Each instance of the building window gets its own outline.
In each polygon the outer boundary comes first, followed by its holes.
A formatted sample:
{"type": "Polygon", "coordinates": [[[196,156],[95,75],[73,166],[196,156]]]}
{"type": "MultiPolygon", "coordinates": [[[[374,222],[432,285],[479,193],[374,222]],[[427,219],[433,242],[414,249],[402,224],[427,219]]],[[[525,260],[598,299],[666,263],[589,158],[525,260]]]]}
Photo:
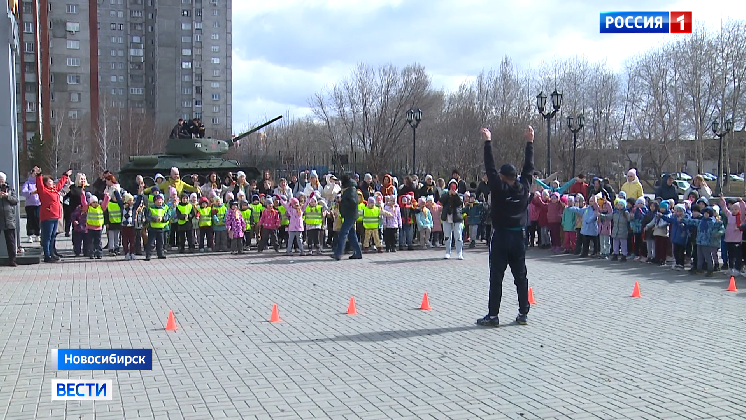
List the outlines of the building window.
{"type": "Polygon", "coordinates": [[[78,5],[76,4],[67,4],[66,7],[66,13],[71,14],[77,14],[78,12],[78,5]]]}
{"type": "Polygon", "coordinates": [[[219,52],[220,48],[219,46],[215,45],[214,44],[211,48],[212,53],[213,52],[217,52],[215,53],[219,52]]]}
{"type": "Polygon", "coordinates": [[[182,69],[191,69],[192,67],[192,63],[188,61],[182,61],[182,69]]]}
{"type": "Polygon", "coordinates": [[[124,55],[124,50],[121,49],[117,51],[117,53],[119,57],[123,57],[124,55]]]}
{"type": "Polygon", "coordinates": [[[183,43],[191,43],[191,37],[189,36],[182,36],[181,40],[182,40],[183,43]]]}
{"type": "Polygon", "coordinates": [[[33,42],[25,42],[24,45],[24,52],[29,53],[34,53],[34,50],[35,46],[33,42]]]}
{"type": "Polygon", "coordinates": [[[182,102],[182,107],[187,108],[189,108],[191,105],[191,101],[185,100],[183,101],[182,102]]]}
{"type": "Polygon", "coordinates": [[[131,17],[143,17],[143,11],[141,10],[131,10],[131,17]]]}
{"type": "Polygon", "coordinates": [[[201,34],[195,34],[194,37],[194,41],[197,42],[201,42],[201,34]]]}
{"type": "Polygon", "coordinates": [[[119,75],[118,78],[119,82],[124,82],[124,77],[123,75],[119,75]]]}
{"type": "Polygon", "coordinates": [[[141,57],[145,56],[144,55],[144,49],[130,49],[129,52],[130,56],[141,57]]]}
{"type": "Polygon", "coordinates": [[[202,100],[195,100],[195,107],[202,107],[202,100]]]}
{"type": "Polygon", "coordinates": [[[214,88],[218,88],[220,87],[220,83],[218,82],[211,82],[211,87],[214,88]]]}
{"type": "Polygon", "coordinates": [[[203,116],[202,112],[195,112],[194,117],[195,118],[199,119],[201,120],[203,116]]]}
{"type": "Polygon", "coordinates": [[[22,13],[28,14],[32,14],[33,12],[33,5],[30,3],[24,2],[22,8],[22,13]]]}
{"type": "Polygon", "coordinates": [[[67,66],[75,67],[80,66],[80,58],[72,57],[67,57],[67,66]]]}
{"type": "Polygon", "coordinates": [[[182,0],[182,4],[190,4],[191,2],[191,0],[182,0]]]}
{"type": "Polygon", "coordinates": [[[183,9],[182,12],[182,16],[185,17],[189,17],[190,15],[190,10],[186,9],[183,9]]]}
{"type": "Polygon", "coordinates": [[[115,82],[117,81],[117,77],[116,75],[112,75],[111,77],[110,75],[110,80],[111,82],[115,82]]]}
{"type": "Polygon", "coordinates": [[[77,92],[73,92],[71,93],[70,94],[70,102],[80,102],[81,100],[81,93],[77,92]]]}
{"type": "Polygon", "coordinates": [[[212,63],[215,64],[220,64],[220,58],[216,57],[213,57],[211,60],[212,63]]]}
{"type": "Polygon", "coordinates": [[[220,70],[218,69],[213,69],[213,76],[215,77],[219,77],[220,75],[220,70]]]}
{"type": "Polygon", "coordinates": [[[35,102],[27,101],[26,104],[26,111],[29,112],[36,112],[36,104],[35,102]]]}
{"type": "Polygon", "coordinates": [[[118,29],[119,31],[123,31],[124,25],[125,24],[118,24],[118,29]]]}
{"type": "Polygon", "coordinates": [[[112,36],[110,39],[111,43],[116,43],[117,39],[117,37],[116,36],[112,36]]]}
{"type": "Polygon", "coordinates": [[[80,24],[77,22],[66,22],[66,31],[74,33],[80,31],[80,24]]]}
{"type": "Polygon", "coordinates": [[[115,89],[111,89],[111,95],[117,95],[117,89],[113,88],[115,89]]]}
{"type": "Polygon", "coordinates": [[[195,93],[201,95],[202,93],[202,87],[200,86],[195,86],[195,93]]]}
{"type": "Polygon", "coordinates": [[[71,119],[78,119],[79,117],[79,115],[78,110],[70,110],[68,113],[68,117],[71,119]]]}
{"type": "Polygon", "coordinates": [[[112,30],[116,30],[117,26],[116,23],[111,23],[110,25],[110,29],[112,30]]]}
{"type": "Polygon", "coordinates": [[[194,22],[194,29],[196,29],[201,30],[202,28],[202,22],[194,22]]]}
{"type": "Polygon", "coordinates": [[[220,112],[220,107],[218,106],[213,106],[213,112],[216,113],[220,112]]]}
{"type": "Polygon", "coordinates": [[[123,44],[124,42],[124,37],[120,36],[118,38],[117,36],[117,41],[119,44],[123,44]]]}
{"type": "Polygon", "coordinates": [[[202,9],[196,9],[195,12],[195,16],[200,17],[202,16],[202,9]]]}
{"type": "Polygon", "coordinates": [[[112,57],[115,57],[116,55],[116,50],[112,49],[110,52],[112,57]]]}
{"type": "Polygon", "coordinates": [[[141,39],[143,39],[139,36],[132,36],[132,42],[137,43],[141,43],[141,39]]]}
{"type": "Polygon", "coordinates": [[[124,95],[124,90],[126,89],[122,88],[119,88],[118,90],[118,94],[120,95],[124,95]]]}
{"type": "Polygon", "coordinates": [[[218,16],[219,14],[219,10],[217,9],[213,9],[213,16],[218,16]]]}
{"type": "Polygon", "coordinates": [[[182,81],[189,82],[191,82],[192,78],[191,75],[182,75],[182,81]]]}
{"type": "Polygon", "coordinates": [[[186,87],[182,89],[182,93],[185,94],[189,95],[192,94],[192,90],[191,87],[186,87]]]}
{"type": "Polygon", "coordinates": [[[115,18],[116,18],[117,14],[115,10],[111,10],[110,13],[110,17],[115,18]]]}
{"type": "Polygon", "coordinates": [[[136,95],[140,95],[144,94],[144,88],[130,88],[130,94],[136,95]]]}
{"type": "Polygon", "coordinates": [[[186,22],[182,22],[182,30],[190,30],[192,27],[191,23],[186,22]]]}
{"type": "Polygon", "coordinates": [[[213,27],[216,28],[220,28],[220,26],[219,21],[218,23],[217,21],[213,23],[213,27]]]}
{"type": "Polygon", "coordinates": [[[68,74],[67,77],[67,84],[80,84],[81,82],[81,76],[77,74],[68,74]]]}
{"type": "Polygon", "coordinates": [[[202,74],[195,74],[195,79],[194,77],[195,82],[201,82],[202,80],[202,74]]]}
{"type": "Polygon", "coordinates": [[[192,52],[191,49],[185,49],[187,48],[181,50],[183,51],[181,52],[183,56],[191,56],[192,52]]]}
{"type": "Polygon", "coordinates": [[[213,118],[212,119],[212,124],[218,124],[220,123],[220,119],[215,117],[213,118]]]}
{"type": "Polygon", "coordinates": [[[76,40],[67,40],[67,49],[71,49],[78,50],[80,49],[80,41],[76,40]]]}
{"type": "Polygon", "coordinates": [[[211,39],[214,40],[218,40],[219,38],[219,34],[215,33],[211,34],[211,39]]]}
{"type": "Polygon", "coordinates": [[[34,27],[33,22],[25,22],[23,23],[24,33],[34,33],[34,27]]]}
{"type": "Polygon", "coordinates": [[[215,94],[212,94],[212,100],[219,100],[221,95],[213,93],[215,94]]]}

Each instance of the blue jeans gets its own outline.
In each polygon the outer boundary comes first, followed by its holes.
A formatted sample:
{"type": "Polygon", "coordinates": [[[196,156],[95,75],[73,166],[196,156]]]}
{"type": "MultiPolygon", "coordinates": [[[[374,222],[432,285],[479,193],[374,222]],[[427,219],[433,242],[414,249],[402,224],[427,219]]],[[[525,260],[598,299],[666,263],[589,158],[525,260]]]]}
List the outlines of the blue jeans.
{"type": "Polygon", "coordinates": [[[337,236],[337,245],[333,256],[340,257],[343,253],[348,234],[350,237],[350,244],[352,247],[354,256],[362,257],[362,252],[354,229],[356,222],[356,218],[349,218],[344,221],[337,236]]]}
{"type": "Polygon", "coordinates": [[[51,257],[53,249],[52,245],[52,241],[56,233],[58,223],[58,219],[49,219],[41,222],[41,243],[42,249],[44,253],[44,256],[47,260],[51,257]]]}
{"type": "Polygon", "coordinates": [[[406,246],[411,249],[413,240],[413,232],[412,225],[403,225],[399,232],[399,248],[402,249],[406,246]]]}

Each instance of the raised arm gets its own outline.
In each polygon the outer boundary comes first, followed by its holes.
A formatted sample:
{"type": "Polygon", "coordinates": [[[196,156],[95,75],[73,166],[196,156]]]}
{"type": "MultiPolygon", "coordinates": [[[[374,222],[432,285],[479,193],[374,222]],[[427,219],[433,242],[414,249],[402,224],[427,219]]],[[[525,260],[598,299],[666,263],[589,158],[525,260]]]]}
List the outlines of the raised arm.
{"type": "Polygon", "coordinates": [[[533,147],[534,135],[534,131],[533,127],[529,125],[525,131],[524,136],[526,140],[525,155],[525,159],[523,168],[521,174],[521,181],[528,190],[532,182],[534,169],[534,152],[533,147]]]}
{"type": "Polygon", "coordinates": [[[481,139],[485,141],[484,148],[484,159],[485,171],[488,177],[488,182],[490,186],[498,186],[502,185],[502,181],[498,174],[494,159],[491,140],[491,134],[488,128],[484,128],[480,130],[481,139]]]}

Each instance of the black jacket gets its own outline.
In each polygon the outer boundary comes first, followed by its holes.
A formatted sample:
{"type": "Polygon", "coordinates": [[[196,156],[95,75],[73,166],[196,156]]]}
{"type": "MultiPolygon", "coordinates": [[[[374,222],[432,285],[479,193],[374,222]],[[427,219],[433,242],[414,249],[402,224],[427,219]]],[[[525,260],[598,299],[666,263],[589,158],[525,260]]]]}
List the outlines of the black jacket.
{"type": "Polygon", "coordinates": [[[488,182],[480,181],[476,190],[477,200],[481,201],[485,201],[488,199],[490,192],[489,186],[488,182]],[[483,196],[483,198],[480,197],[483,196]]]}
{"type": "Polygon", "coordinates": [[[341,196],[341,198],[339,210],[342,217],[348,220],[352,219],[355,220],[358,218],[358,203],[357,184],[354,180],[350,180],[350,185],[343,189],[341,196]]]}
{"type": "Polygon", "coordinates": [[[434,198],[434,202],[440,202],[440,194],[439,190],[435,184],[430,185],[425,184],[416,192],[416,198],[424,197],[433,196],[434,198]]]}
{"type": "Polygon", "coordinates": [[[655,193],[656,197],[660,197],[664,200],[673,199],[675,203],[680,200],[676,188],[675,183],[670,186],[666,183],[669,177],[668,175],[664,175],[662,179],[659,187],[657,188],[655,193]]]}
{"type": "Polygon", "coordinates": [[[445,222],[448,215],[452,215],[452,222],[457,223],[463,222],[463,200],[459,194],[450,194],[450,193],[441,197],[440,203],[442,206],[441,221],[445,222]]]}
{"type": "Polygon", "coordinates": [[[528,209],[530,194],[530,187],[533,182],[533,173],[534,169],[533,158],[533,143],[527,143],[525,149],[525,161],[519,179],[512,185],[502,181],[498,174],[492,151],[492,145],[489,141],[484,144],[484,156],[485,168],[491,193],[491,209],[492,225],[494,229],[513,229],[526,227],[528,220],[528,209]]]}

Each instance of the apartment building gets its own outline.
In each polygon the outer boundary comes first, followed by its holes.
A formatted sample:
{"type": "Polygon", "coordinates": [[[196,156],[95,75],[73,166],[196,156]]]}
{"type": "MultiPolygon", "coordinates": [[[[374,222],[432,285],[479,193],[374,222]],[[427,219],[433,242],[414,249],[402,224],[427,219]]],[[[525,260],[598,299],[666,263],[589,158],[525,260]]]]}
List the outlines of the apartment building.
{"type": "Polygon", "coordinates": [[[231,0],[32,0],[22,2],[21,18],[23,59],[19,62],[19,132],[27,141],[38,131],[45,138],[53,138],[65,150],[74,169],[93,170],[103,154],[113,153],[114,161],[103,159],[110,168],[117,168],[116,148],[127,149],[124,144],[108,144],[106,138],[128,120],[151,120],[164,140],[178,118],[200,118],[206,126],[208,137],[228,137],[231,132],[231,73],[231,0]]]}

